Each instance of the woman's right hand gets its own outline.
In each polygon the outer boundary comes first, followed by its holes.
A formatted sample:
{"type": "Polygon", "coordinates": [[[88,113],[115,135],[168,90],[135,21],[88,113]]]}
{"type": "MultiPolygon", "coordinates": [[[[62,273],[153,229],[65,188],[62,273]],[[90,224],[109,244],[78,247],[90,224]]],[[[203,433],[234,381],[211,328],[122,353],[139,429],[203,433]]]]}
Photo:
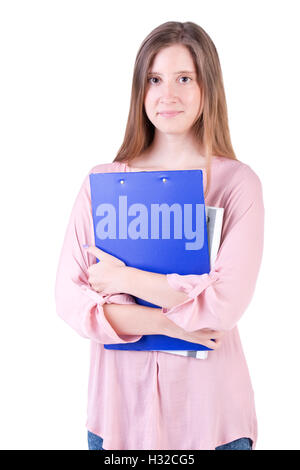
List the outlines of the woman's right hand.
{"type": "Polygon", "coordinates": [[[179,326],[167,317],[161,314],[160,319],[160,323],[157,330],[159,331],[155,334],[162,334],[190,342],[197,343],[207,347],[211,349],[218,349],[221,345],[221,339],[225,333],[225,331],[221,331],[213,330],[209,328],[205,328],[197,330],[190,332],[188,332],[179,326]],[[216,341],[212,341],[213,338],[216,341]]]}
{"type": "Polygon", "coordinates": [[[203,328],[205,329],[201,329],[191,332],[184,332],[182,339],[191,342],[200,344],[214,350],[218,349],[221,345],[221,339],[225,333],[225,331],[218,331],[207,328],[203,328]],[[216,341],[212,341],[213,338],[216,341]]]}

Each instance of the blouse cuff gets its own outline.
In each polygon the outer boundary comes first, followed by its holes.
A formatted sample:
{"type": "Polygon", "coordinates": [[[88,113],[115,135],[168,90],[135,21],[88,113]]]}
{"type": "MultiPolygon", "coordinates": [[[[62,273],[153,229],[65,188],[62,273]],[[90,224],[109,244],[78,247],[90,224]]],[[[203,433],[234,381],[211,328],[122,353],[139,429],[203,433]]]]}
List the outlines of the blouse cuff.
{"type": "Polygon", "coordinates": [[[110,304],[136,304],[132,296],[126,293],[122,294],[102,294],[95,291],[86,285],[82,285],[81,288],[91,300],[91,306],[89,310],[92,313],[86,317],[82,326],[85,334],[94,340],[105,344],[128,343],[135,342],[142,338],[143,335],[118,335],[106,318],[103,307],[102,307],[105,303],[110,304]],[[95,316],[91,315],[94,310],[95,316]]]}
{"type": "Polygon", "coordinates": [[[191,300],[195,300],[204,290],[213,284],[219,279],[219,274],[215,271],[210,271],[210,273],[205,273],[201,275],[180,275],[176,273],[168,274],[166,276],[168,282],[171,287],[175,290],[183,292],[187,294],[189,298],[181,303],[174,306],[169,309],[167,308],[163,308],[162,312],[168,315],[175,313],[181,310],[182,306],[183,306],[191,302],[191,300]]]}

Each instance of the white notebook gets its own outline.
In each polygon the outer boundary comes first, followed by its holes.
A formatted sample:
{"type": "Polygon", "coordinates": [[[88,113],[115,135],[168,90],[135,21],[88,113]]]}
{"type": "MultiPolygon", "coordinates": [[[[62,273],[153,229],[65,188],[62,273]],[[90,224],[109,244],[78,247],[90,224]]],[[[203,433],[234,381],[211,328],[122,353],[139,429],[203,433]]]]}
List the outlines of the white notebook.
{"type": "MultiPolygon", "coordinates": [[[[205,206],[206,217],[207,227],[208,243],[210,259],[210,266],[212,267],[217,255],[220,244],[223,222],[224,208],[215,207],[211,206],[205,206]]],[[[207,359],[209,350],[198,351],[192,350],[191,351],[185,350],[159,350],[162,352],[184,356],[191,357],[198,359],[207,359]]]]}

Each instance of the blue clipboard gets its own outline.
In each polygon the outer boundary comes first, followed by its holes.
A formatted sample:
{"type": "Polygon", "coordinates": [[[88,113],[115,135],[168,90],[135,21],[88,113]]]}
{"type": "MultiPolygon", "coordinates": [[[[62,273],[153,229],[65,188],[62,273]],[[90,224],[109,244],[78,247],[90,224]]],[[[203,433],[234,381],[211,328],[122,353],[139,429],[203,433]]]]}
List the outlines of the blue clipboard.
{"type": "MultiPolygon", "coordinates": [[[[89,175],[90,181],[92,212],[95,240],[95,246],[120,259],[128,266],[160,274],[177,273],[182,275],[189,274],[202,274],[210,272],[210,265],[203,186],[203,170],[168,170],[163,171],[114,172],[110,173],[93,173],[89,175]]],[[[203,345],[163,335],[145,335],[135,343],[104,344],[105,349],[135,350],[212,350],[203,345]]],[[[135,296],[136,303],[146,306],[162,308],[135,296]]]]}

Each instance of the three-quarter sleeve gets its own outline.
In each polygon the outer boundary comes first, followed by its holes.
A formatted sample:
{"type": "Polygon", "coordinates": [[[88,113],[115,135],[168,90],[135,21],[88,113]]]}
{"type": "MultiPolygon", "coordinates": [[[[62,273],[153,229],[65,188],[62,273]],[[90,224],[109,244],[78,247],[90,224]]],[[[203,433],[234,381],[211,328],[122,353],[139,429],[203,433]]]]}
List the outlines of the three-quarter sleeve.
{"type": "Polygon", "coordinates": [[[220,247],[216,258],[209,273],[200,275],[180,275],[176,273],[167,274],[167,279],[170,286],[176,290],[185,292],[188,297],[185,301],[169,309],[164,308],[163,312],[168,318],[187,331],[193,331],[204,328],[211,328],[217,330],[230,330],[235,327],[238,321],[248,306],[253,296],[262,258],[264,238],[264,209],[262,185],[259,178],[249,165],[244,164],[234,177],[231,186],[231,190],[227,192],[224,204],[224,219],[220,247]]]}
{"type": "Polygon", "coordinates": [[[88,267],[95,262],[95,257],[84,249],[83,245],[95,245],[91,204],[91,198],[89,178],[92,169],[85,178],[75,200],[68,223],[61,251],[56,275],[55,288],[56,313],[81,336],[103,344],[122,343],[128,343],[137,341],[143,336],[139,335],[118,335],[106,318],[103,308],[103,303],[130,304],[137,304],[130,294],[101,294],[92,289],[88,281],[88,267]]]}

